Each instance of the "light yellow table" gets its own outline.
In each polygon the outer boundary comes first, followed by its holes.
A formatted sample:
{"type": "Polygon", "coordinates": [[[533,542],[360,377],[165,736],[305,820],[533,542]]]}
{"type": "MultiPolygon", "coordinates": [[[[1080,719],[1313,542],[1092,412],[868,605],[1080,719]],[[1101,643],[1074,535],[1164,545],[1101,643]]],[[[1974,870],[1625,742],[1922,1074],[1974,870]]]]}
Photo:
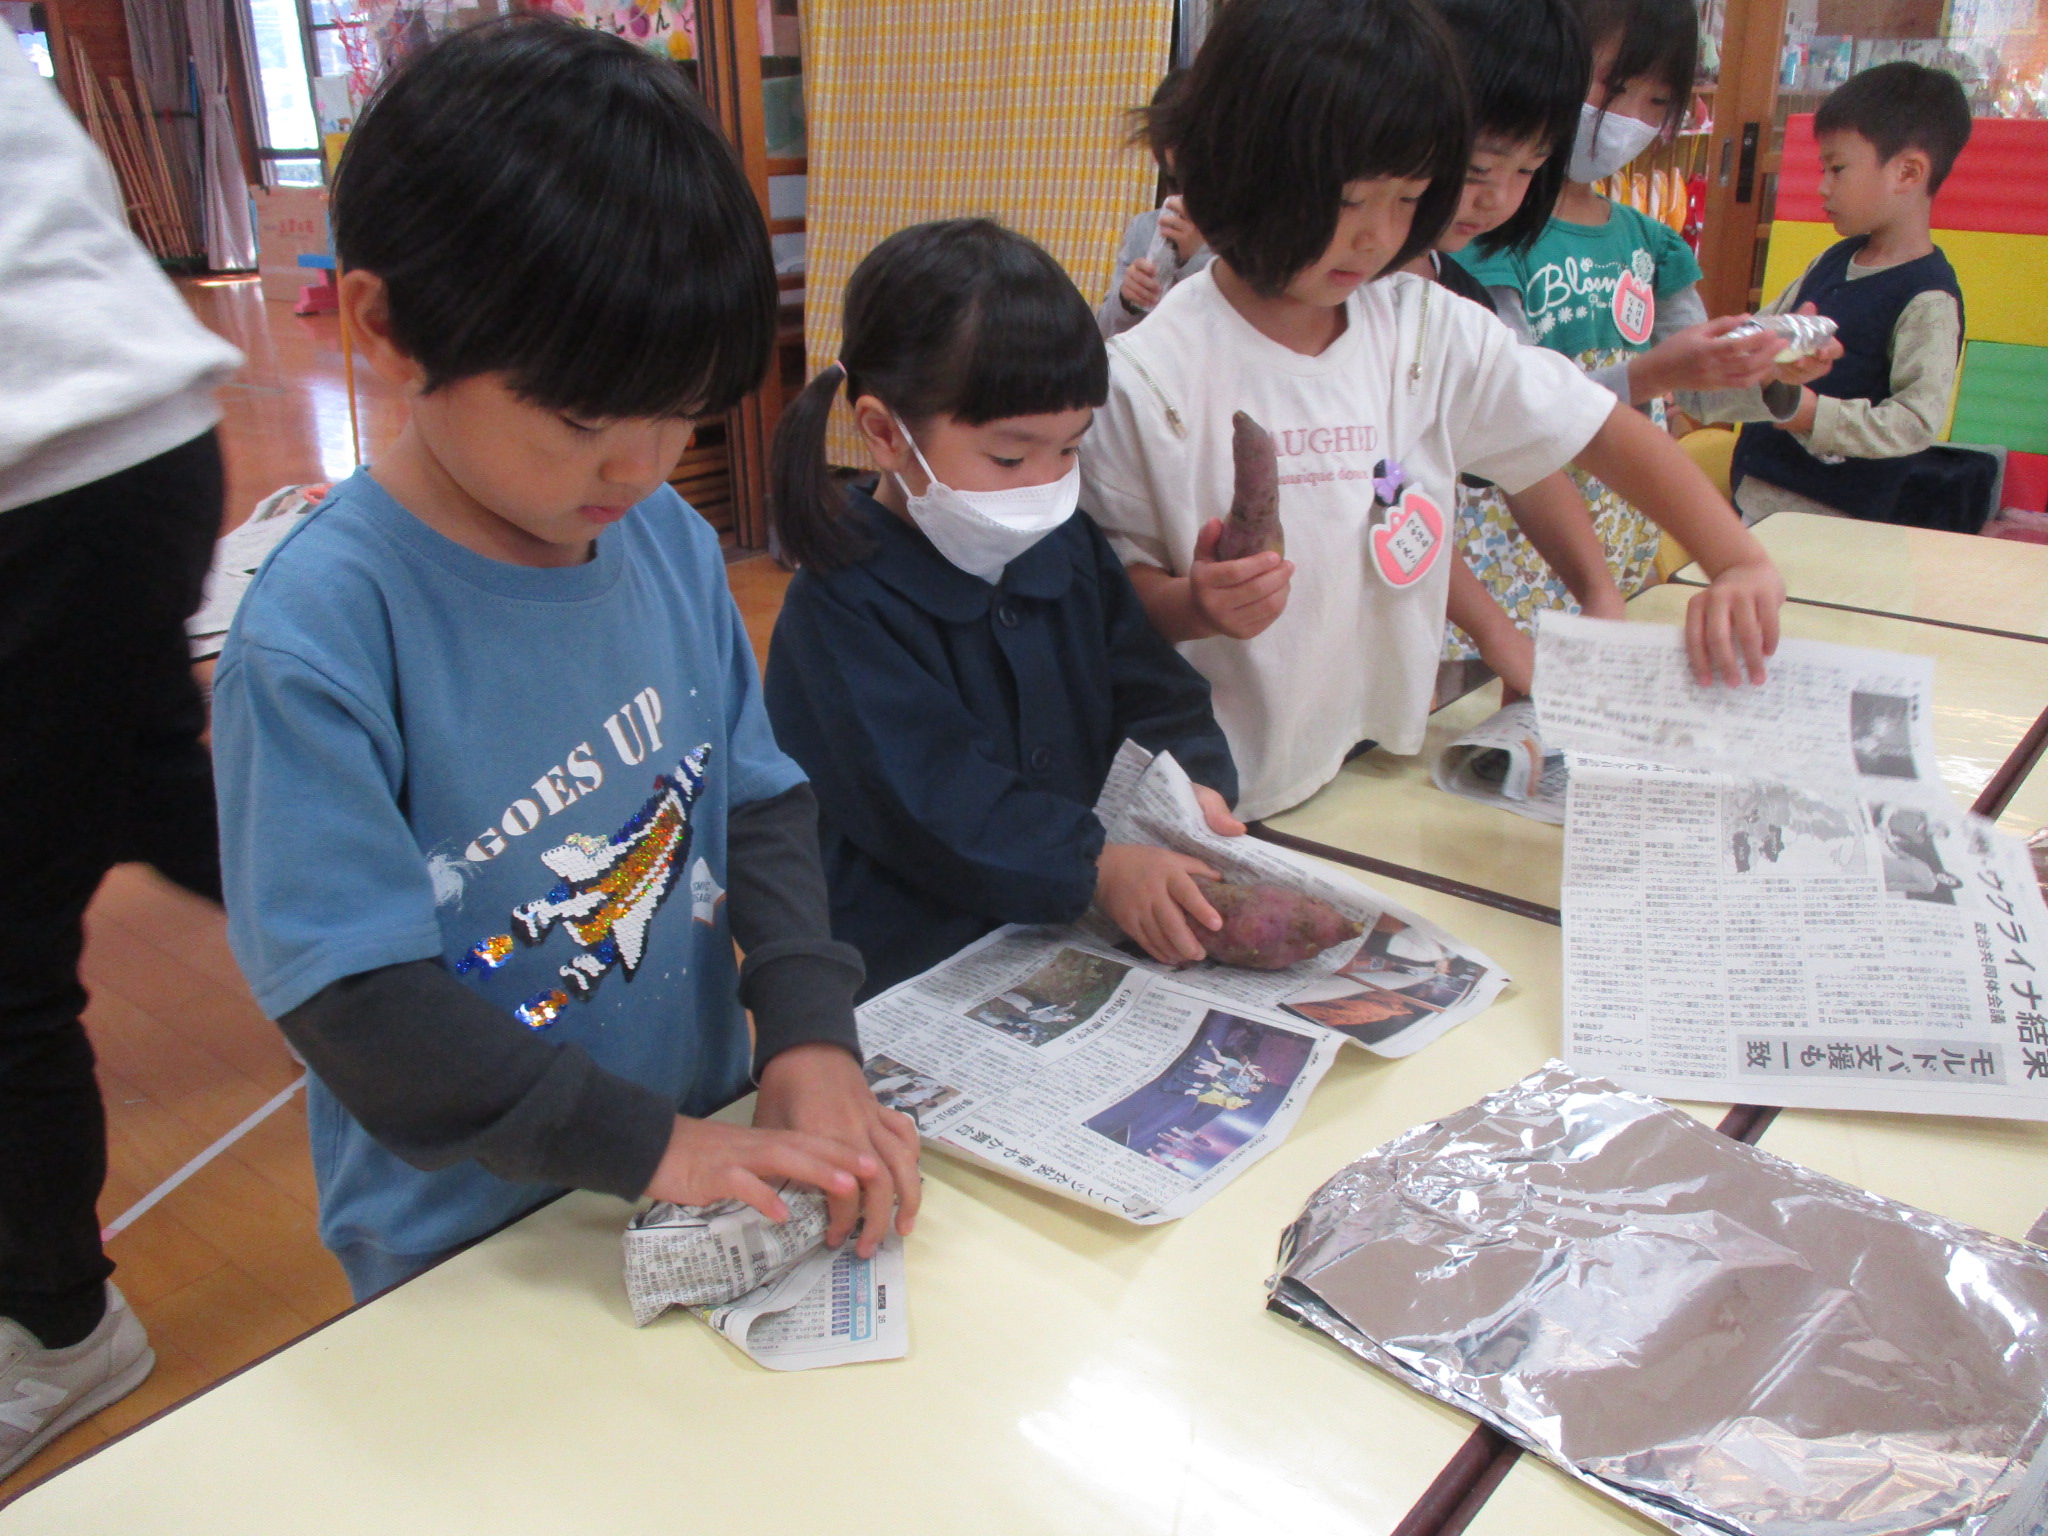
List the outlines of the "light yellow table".
{"type": "MultiPolygon", "coordinates": [[[[1377,750],[1347,764],[1335,781],[1299,807],[1268,820],[1276,830],[1550,906],[1559,904],[1562,830],[1445,793],[1431,784],[1427,765],[1445,745],[1498,708],[1499,686],[1493,683],[1433,716],[1423,753],[1403,758],[1377,750]]],[[[1936,663],[1934,731],[1942,778],[1960,805],[1969,805],[2048,705],[2048,645],[1933,626],[1898,618],[1787,604],[1781,627],[1785,636],[1932,656],[1936,663]]],[[[1680,625],[1694,589],[1668,584],[1643,593],[1629,605],[1633,620],[1680,625]]],[[[2048,823],[2048,771],[2031,776],[2000,823],[2021,835],[2048,823]]]]}
{"type": "MultiPolygon", "coordinates": [[[[1817,602],[1837,603],[1882,613],[1987,628],[2048,639],[2048,546],[1805,514],[1785,513],[1766,518],[1752,530],[1780,567],[1792,597],[1817,602]]],[[[1678,572],[1678,581],[1704,584],[1705,578],[1697,564],[1678,572]]]]}
{"type": "Polygon", "coordinates": [[[927,1211],[908,1253],[912,1355],[903,1361],[781,1376],[758,1369],[693,1319],[672,1314],[641,1332],[629,1327],[619,1274],[620,1201],[572,1196],[266,1361],[34,1490],[0,1513],[0,1533],[239,1533],[673,1532],[678,1530],[1061,1533],[1370,1533],[1390,1531],[1466,1437],[1471,1423],[1262,1309],[1278,1234],[1323,1179],[1391,1135],[1458,1108],[1534,1069],[1559,1048],[1559,948],[1554,927],[1429,892],[1382,882],[1393,894],[1492,954],[1518,981],[1495,1007],[1415,1056],[1394,1063],[1348,1048],[1314,1096],[1290,1140],[1182,1222],[1145,1230],[937,1155],[927,1155],[927,1211]]]}

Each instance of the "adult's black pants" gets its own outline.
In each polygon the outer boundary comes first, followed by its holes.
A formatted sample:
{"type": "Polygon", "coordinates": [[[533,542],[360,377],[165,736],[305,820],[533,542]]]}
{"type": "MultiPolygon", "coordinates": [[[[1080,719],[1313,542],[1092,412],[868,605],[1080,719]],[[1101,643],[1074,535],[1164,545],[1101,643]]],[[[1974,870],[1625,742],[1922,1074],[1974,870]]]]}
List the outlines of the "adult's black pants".
{"type": "Polygon", "coordinates": [[[167,453],[76,490],[0,513],[0,875],[11,887],[0,923],[0,1309],[54,1348],[85,1336],[101,1316],[104,1282],[114,1268],[102,1251],[96,1207],[106,1171],[105,1117],[81,1013],[88,999],[78,974],[85,911],[106,871],[118,861],[147,861],[180,885],[218,902],[220,894],[217,829],[203,702],[190,668],[183,622],[197,608],[222,512],[223,474],[217,437],[211,432],[167,453]]]}

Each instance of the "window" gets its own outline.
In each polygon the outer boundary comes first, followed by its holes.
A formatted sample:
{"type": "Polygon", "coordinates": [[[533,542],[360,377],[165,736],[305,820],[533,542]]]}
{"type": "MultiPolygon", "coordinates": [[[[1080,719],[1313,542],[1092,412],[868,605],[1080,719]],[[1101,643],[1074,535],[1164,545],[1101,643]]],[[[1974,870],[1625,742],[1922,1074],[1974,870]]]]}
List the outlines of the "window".
{"type": "Polygon", "coordinates": [[[306,25],[298,0],[245,0],[255,55],[259,153],[265,164],[268,178],[273,185],[319,187],[323,182],[320,140],[308,64],[306,25]]]}

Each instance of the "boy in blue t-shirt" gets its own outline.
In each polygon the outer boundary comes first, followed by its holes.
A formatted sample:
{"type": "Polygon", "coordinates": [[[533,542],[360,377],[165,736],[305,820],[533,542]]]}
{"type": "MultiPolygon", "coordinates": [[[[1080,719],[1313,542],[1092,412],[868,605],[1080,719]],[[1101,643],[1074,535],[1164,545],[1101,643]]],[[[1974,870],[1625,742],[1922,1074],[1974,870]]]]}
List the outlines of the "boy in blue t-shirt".
{"type": "Polygon", "coordinates": [[[1744,426],[1732,466],[1736,505],[1750,523],[1783,510],[1890,520],[1912,467],[1937,439],[1949,405],[1963,340],[1963,298],[1954,270],[1930,236],[1932,200],[1972,133],[1968,100],[1953,75],[1901,60],[1866,70],[1832,92],[1815,115],[1824,207],[1842,240],[1814,261],[1798,281],[1761,313],[1801,310],[1834,318],[1843,356],[1795,394],[1784,385],[1765,386],[1765,401],[1782,420],[1744,426]]]}
{"type": "Polygon", "coordinates": [[[332,202],[344,311],[372,366],[409,395],[411,419],[390,450],[342,485],[279,547],[243,603],[216,677],[214,730],[230,940],[259,1000],[307,1061],[322,1235],[366,1298],[571,1186],[698,1205],[736,1197],[781,1220],[785,1179],[827,1192],[836,1242],[864,1215],[863,1251],[879,1245],[891,1212],[907,1232],[918,1203],[914,1123],[876,1103],[862,1073],[851,1000],[863,976],[858,954],[832,940],[810,786],[773,740],[715,535],[665,484],[699,416],[726,411],[759,379],[772,346],[776,297],[766,228],[733,155],[674,66],[613,37],[527,16],[453,35],[411,61],[381,90],[353,133],[332,202]],[[749,1089],[761,1089],[753,1129],[701,1118],[749,1089]]]}

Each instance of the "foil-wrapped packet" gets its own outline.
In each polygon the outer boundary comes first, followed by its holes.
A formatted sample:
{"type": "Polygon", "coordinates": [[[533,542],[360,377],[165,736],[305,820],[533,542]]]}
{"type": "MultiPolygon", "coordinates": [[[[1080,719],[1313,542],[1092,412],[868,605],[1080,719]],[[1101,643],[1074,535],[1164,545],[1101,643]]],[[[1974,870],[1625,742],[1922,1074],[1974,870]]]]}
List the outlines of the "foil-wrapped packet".
{"type": "Polygon", "coordinates": [[[1777,364],[1785,364],[1812,354],[1837,333],[1837,322],[1828,316],[1789,313],[1758,316],[1725,332],[1724,337],[1737,338],[1773,331],[1785,344],[1772,360],[1777,364]]]}
{"type": "Polygon", "coordinates": [[[1840,1183],[1723,1136],[1686,1113],[1553,1064],[1462,1112],[1399,1136],[1329,1180],[1284,1235],[1269,1304],[1400,1379],[1482,1420],[1575,1476],[1685,1536],[2022,1536],[2048,1524],[2048,1456],[2041,1456],[2048,1382],[2048,1254],[1840,1183]]]}
{"type": "Polygon", "coordinates": [[[782,1278],[823,1242],[828,1225],[826,1199],[816,1190],[790,1185],[779,1191],[790,1213],[788,1221],[776,1223],[737,1199],[699,1208],[658,1202],[629,1222],[624,1234],[625,1283],[636,1326],[644,1326],[671,1306],[721,1306],[782,1278]]]}

